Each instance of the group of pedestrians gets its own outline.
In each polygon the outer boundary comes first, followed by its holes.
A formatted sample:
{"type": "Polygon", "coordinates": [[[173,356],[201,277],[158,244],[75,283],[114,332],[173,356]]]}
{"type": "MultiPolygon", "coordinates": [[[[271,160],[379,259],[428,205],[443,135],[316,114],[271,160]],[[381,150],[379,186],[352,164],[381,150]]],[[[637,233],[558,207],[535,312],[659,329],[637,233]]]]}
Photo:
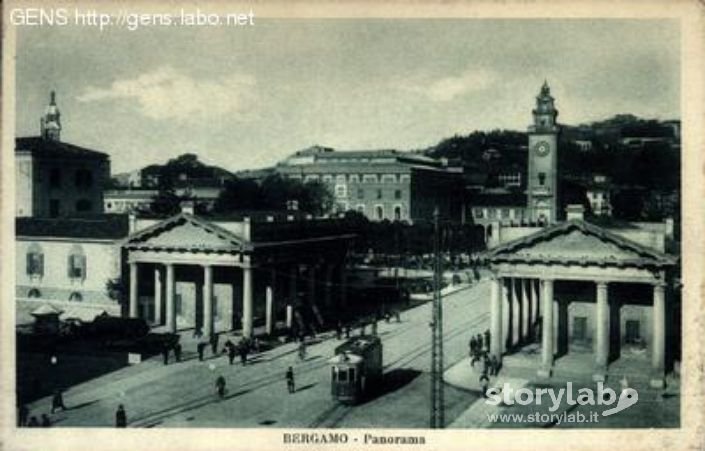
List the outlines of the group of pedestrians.
{"type": "Polygon", "coordinates": [[[469,354],[471,367],[475,369],[475,364],[481,362],[481,374],[479,379],[482,395],[486,398],[489,385],[489,376],[496,376],[499,372],[501,365],[496,355],[490,355],[489,352],[491,340],[491,336],[489,330],[485,330],[484,334],[478,334],[470,338],[469,343],[469,354]]]}
{"type": "Polygon", "coordinates": [[[51,427],[51,421],[49,415],[45,413],[41,414],[41,420],[34,415],[30,416],[29,408],[25,404],[21,404],[18,409],[18,426],[23,427],[51,427]]]}

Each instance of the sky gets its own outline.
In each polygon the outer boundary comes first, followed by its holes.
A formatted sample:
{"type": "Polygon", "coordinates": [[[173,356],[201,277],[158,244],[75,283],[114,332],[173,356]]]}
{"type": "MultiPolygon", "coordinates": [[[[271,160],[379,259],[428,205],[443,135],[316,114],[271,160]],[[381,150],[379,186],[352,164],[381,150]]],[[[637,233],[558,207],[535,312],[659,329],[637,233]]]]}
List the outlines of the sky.
{"type": "Polygon", "coordinates": [[[189,152],[197,153],[202,161],[234,171],[269,166],[298,150],[317,144],[343,150],[395,148],[402,150],[425,148],[453,135],[493,129],[527,130],[538,89],[546,78],[555,97],[561,123],[576,124],[624,113],[659,119],[680,118],[680,35],[677,21],[670,20],[569,19],[561,20],[419,19],[256,19],[253,27],[143,27],[135,30],[66,26],[18,28],[16,74],[17,136],[38,135],[39,119],[48,102],[50,90],[55,90],[62,119],[62,140],[110,154],[113,173],[133,170],[189,152]]]}

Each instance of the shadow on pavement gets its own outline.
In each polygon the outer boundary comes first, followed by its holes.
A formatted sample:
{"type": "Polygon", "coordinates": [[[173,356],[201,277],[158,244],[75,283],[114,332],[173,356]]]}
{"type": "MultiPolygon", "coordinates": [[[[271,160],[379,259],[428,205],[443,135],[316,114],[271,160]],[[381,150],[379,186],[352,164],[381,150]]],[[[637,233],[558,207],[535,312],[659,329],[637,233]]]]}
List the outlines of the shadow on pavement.
{"type": "Polygon", "coordinates": [[[369,395],[361,404],[367,403],[381,397],[398,390],[410,383],[420,375],[421,371],[412,369],[398,368],[385,373],[381,383],[371,390],[370,390],[369,395]]]}
{"type": "Polygon", "coordinates": [[[296,393],[307,390],[318,384],[316,383],[312,383],[298,388],[295,391],[296,393]]]}
{"type": "Polygon", "coordinates": [[[92,405],[100,401],[97,399],[95,400],[94,400],[82,403],[68,407],[67,410],[75,410],[92,405]]]}

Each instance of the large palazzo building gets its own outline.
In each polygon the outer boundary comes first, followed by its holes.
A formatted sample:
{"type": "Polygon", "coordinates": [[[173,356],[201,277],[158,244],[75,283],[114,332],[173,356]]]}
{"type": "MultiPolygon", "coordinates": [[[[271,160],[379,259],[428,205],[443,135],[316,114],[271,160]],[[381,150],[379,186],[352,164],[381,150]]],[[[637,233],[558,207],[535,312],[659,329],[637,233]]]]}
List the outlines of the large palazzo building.
{"type": "Polygon", "coordinates": [[[336,151],[330,148],[315,146],[297,152],[277,165],[276,171],[289,178],[306,181],[318,181],[324,183],[335,196],[338,211],[357,211],[373,221],[407,221],[430,220],[435,207],[439,208],[440,215],[444,219],[463,223],[465,214],[462,203],[462,168],[451,167],[445,162],[418,154],[393,150],[365,151],[336,151]]]}

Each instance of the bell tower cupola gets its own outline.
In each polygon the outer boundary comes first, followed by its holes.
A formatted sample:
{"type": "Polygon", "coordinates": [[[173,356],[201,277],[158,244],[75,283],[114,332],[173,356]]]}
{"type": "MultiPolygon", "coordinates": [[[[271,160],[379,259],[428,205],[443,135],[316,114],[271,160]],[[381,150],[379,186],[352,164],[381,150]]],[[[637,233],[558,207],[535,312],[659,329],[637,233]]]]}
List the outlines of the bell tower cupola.
{"type": "Polygon", "coordinates": [[[41,126],[41,135],[44,139],[58,141],[60,140],[61,125],[60,118],[60,112],[56,104],[56,99],[55,92],[51,91],[49,104],[46,108],[44,114],[41,118],[40,122],[41,126]]]}

